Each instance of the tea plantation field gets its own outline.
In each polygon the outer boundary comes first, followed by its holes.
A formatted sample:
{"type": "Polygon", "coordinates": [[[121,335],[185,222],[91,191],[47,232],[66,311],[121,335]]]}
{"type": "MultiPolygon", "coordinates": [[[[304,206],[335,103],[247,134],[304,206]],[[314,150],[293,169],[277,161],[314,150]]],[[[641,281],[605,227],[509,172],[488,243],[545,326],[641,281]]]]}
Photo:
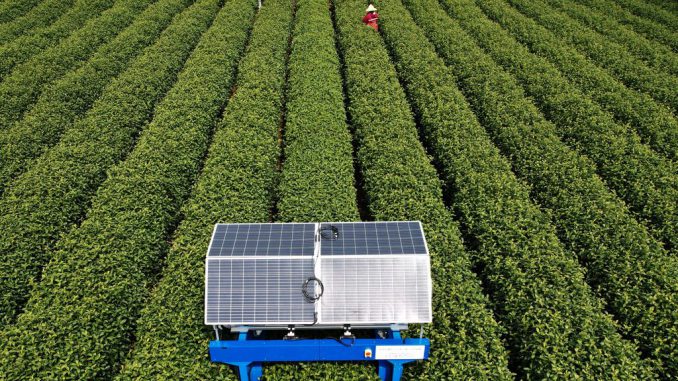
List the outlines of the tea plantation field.
{"type": "MultiPolygon", "coordinates": [[[[361,23],[368,2],[361,0],[265,0],[260,10],[256,0],[3,0],[0,6],[0,380],[238,380],[232,368],[212,364],[206,351],[214,331],[203,325],[204,259],[214,222],[421,220],[431,252],[434,321],[423,329],[432,342],[430,360],[405,366],[408,380],[678,380],[678,3],[670,0],[378,0],[379,32],[361,23]]],[[[378,380],[374,365],[349,363],[266,365],[266,380],[378,380]]]]}

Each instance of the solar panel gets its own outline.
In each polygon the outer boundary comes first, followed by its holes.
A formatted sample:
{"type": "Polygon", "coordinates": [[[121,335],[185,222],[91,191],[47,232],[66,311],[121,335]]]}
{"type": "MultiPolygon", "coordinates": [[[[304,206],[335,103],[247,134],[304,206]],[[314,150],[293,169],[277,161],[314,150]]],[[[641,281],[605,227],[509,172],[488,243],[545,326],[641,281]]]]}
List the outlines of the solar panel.
{"type": "Polygon", "coordinates": [[[335,226],[340,233],[335,239],[322,240],[321,255],[372,255],[395,254],[428,254],[420,221],[408,221],[406,222],[373,222],[351,223],[322,223],[321,227],[335,226]]]}
{"type": "Polygon", "coordinates": [[[325,289],[321,299],[320,316],[319,321],[325,324],[343,324],[349,322],[354,324],[389,323],[422,323],[431,321],[430,298],[430,290],[426,281],[430,273],[428,256],[393,256],[357,256],[350,258],[324,257],[322,261],[322,279],[325,289]]]}
{"type": "Polygon", "coordinates": [[[313,276],[313,257],[306,259],[210,259],[207,263],[207,287],[214,292],[207,292],[206,311],[206,321],[210,324],[228,323],[229,325],[258,323],[259,324],[276,324],[282,322],[289,324],[313,324],[315,309],[314,304],[306,302],[300,290],[305,279],[313,276]]]}
{"type": "Polygon", "coordinates": [[[316,231],[316,223],[303,223],[269,224],[256,223],[252,224],[216,224],[208,252],[208,257],[260,256],[290,256],[295,255],[312,256],[314,251],[314,239],[316,231]]]}
{"type": "Polygon", "coordinates": [[[368,324],[418,323],[431,322],[431,287],[429,255],[421,224],[417,221],[400,222],[368,222],[352,223],[340,222],[272,224],[216,224],[208,252],[206,266],[205,323],[212,325],[243,325],[368,324]],[[306,286],[307,296],[302,292],[306,286]]]}

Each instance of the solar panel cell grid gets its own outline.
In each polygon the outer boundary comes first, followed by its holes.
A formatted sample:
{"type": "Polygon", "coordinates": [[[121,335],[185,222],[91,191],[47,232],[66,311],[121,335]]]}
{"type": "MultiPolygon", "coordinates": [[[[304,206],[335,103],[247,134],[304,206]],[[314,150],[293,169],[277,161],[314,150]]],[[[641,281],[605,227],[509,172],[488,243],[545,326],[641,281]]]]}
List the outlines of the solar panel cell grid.
{"type": "Polygon", "coordinates": [[[208,256],[213,257],[252,256],[295,256],[299,255],[312,256],[314,248],[315,224],[310,223],[302,224],[218,224],[215,229],[208,256]]]}
{"type": "Polygon", "coordinates": [[[321,299],[321,312],[319,320],[324,324],[363,323],[396,323],[403,322],[418,323],[431,321],[430,283],[427,281],[429,277],[429,261],[427,256],[408,256],[399,258],[389,257],[357,257],[351,258],[341,258],[325,257],[322,261],[322,274],[325,291],[321,299]]]}
{"type": "Polygon", "coordinates": [[[311,324],[314,320],[315,304],[305,301],[301,292],[301,286],[304,280],[313,276],[313,259],[210,259],[207,266],[206,324],[217,324],[228,322],[233,324],[290,322],[311,324]]]}
{"type": "MultiPolygon", "coordinates": [[[[386,255],[409,254],[428,254],[420,222],[409,222],[387,222],[343,223],[330,223],[339,230],[338,238],[334,240],[328,239],[322,239],[321,255],[386,255]]],[[[323,226],[329,225],[329,223],[324,223],[323,226]]]]}

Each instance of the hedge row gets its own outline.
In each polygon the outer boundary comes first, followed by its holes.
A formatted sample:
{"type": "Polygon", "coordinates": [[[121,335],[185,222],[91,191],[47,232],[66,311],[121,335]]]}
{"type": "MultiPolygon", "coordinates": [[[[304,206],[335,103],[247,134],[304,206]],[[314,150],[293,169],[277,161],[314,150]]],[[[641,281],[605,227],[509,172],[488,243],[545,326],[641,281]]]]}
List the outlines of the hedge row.
{"type": "Polygon", "coordinates": [[[561,43],[568,43],[586,55],[597,64],[604,68],[628,86],[648,94],[655,99],[671,108],[674,112],[678,112],[678,77],[656,71],[650,68],[639,59],[633,56],[620,45],[609,40],[588,28],[583,26],[565,15],[554,10],[541,1],[533,0],[508,0],[511,4],[524,14],[535,19],[539,23],[551,31],[562,39],[561,43]]]}
{"type": "MultiPolygon", "coordinates": [[[[175,85],[155,110],[154,119],[144,131],[129,158],[111,169],[107,179],[98,190],[87,217],[81,225],[64,236],[53,259],[45,268],[42,281],[32,292],[28,308],[16,325],[1,334],[2,340],[12,343],[0,346],[6,360],[0,360],[0,367],[10,379],[19,379],[28,374],[33,379],[74,379],[89,380],[111,378],[120,366],[133,340],[136,321],[146,301],[162,256],[167,250],[167,239],[177,222],[180,207],[188,195],[209,143],[212,128],[227,97],[235,64],[245,41],[251,17],[247,13],[226,9],[204,36],[188,60],[175,85]]],[[[187,12],[205,29],[219,9],[219,0],[197,1],[187,12]]]]}
{"type": "Polygon", "coordinates": [[[0,136],[0,149],[3,153],[0,157],[0,191],[14,178],[25,171],[33,160],[57,143],[62,134],[70,129],[75,121],[85,113],[111,80],[130,65],[137,56],[142,53],[144,48],[153,42],[176,15],[193,0],[160,0],[141,13],[131,26],[123,31],[110,42],[100,48],[84,66],[68,74],[45,90],[31,109],[16,123],[0,136]]]}
{"type": "Polygon", "coordinates": [[[334,33],[327,3],[307,0],[298,0],[288,71],[285,122],[283,133],[283,162],[279,190],[278,214],[277,219],[284,222],[295,221],[359,221],[354,175],[351,137],[346,122],[338,55],[335,48],[334,33]]]}
{"type": "Polygon", "coordinates": [[[666,72],[673,75],[678,75],[678,56],[668,47],[655,41],[649,40],[617,22],[607,14],[599,12],[578,4],[571,0],[546,0],[549,4],[557,8],[561,11],[609,39],[621,45],[636,57],[644,61],[657,70],[666,72]]]}
{"type": "Polygon", "coordinates": [[[590,61],[575,49],[564,44],[548,30],[502,2],[479,2],[478,4],[487,15],[512,33],[514,37],[536,54],[547,59],[580,90],[598,103],[600,107],[609,112],[621,123],[629,123],[638,131],[642,140],[648,143],[653,149],[678,163],[678,122],[669,109],[657,103],[647,95],[627,88],[607,72],[590,61]]]}
{"type": "Polygon", "coordinates": [[[4,130],[21,117],[28,107],[32,105],[49,84],[66,73],[80,67],[86,60],[100,45],[105,44],[125,28],[150,4],[153,0],[121,0],[98,17],[57,45],[35,56],[18,67],[0,83],[0,96],[4,101],[0,106],[0,130],[4,130]]]}
{"type": "Polygon", "coordinates": [[[32,29],[46,26],[58,19],[61,15],[73,6],[74,0],[44,0],[25,14],[12,19],[0,24],[0,44],[4,44],[25,33],[30,33],[32,29]]]}
{"type": "Polygon", "coordinates": [[[48,27],[42,28],[37,30],[32,33],[21,36],[6,44],[0,47],[0,80],[8,75],[14,67],[26,61],[33,56],[45,50],[58,44],[60,40],[65,38],[75,31],[79,29],[89,20],[96,17],[103,11],[109,8],[113,5],[114,1],[110,0],[97,0],[95,1],[78,1],[69,11],[53,24],[48,27]]]}
{"type": "Polygon", "coordinates": [[[639,33],[647,37],[672,48],[674,52],[678,52],[678,33],[672,31],[664,26],[652,21],[636,16],[624,9],[614,0],[575,0],[581,3],[613,17],[622,24],[629,26],[639,33]]]}
{"type": "Polygon", "coordinates": [[[214,15],[214,3],[203,4],[185,11],[166,29],[156,43],[145,51],[128,70],[111,83],[87,114],[66,133],[58,144],[43,155],[7,189],[0,203],[0,315],[2,322],[11,321],[21,308],[33,282],[40,274],[41,266],[49,262],[56,241],[80,220],[97,188],[105,179],[107,169],[124,158],[134,145],[135,137],[151,117],[154,106],[172,85],[183,64],[214,15]]]}
{"type": "Polygon", "coordinates": [[[672,13],[659,6],[651,4],[644,0],[616,0],[623,8],[627,9],[632,13],[638,16],[652,20],[665,26],[674,32],[678,31],[678,15],[672,13]]]}
{"type": "Polygon", "coordinates": [[[40,2],[40,0],[6,0],[0,4],[0,23],[6,23],[16,19],[23,16],[28,12],[40,2]]]}
{"type": "Polygon", "coordinates": [[[648,2],[656,5],[670,12],[673,12],[674,14],[678,14],[678,3],[664,0],[647,0],[648,2]]]}
{"type": "Polygon", "coordinates": [[[479,119],[493,140],[506,156],[511,158],[513,170],[531,183],[533,195],[541,205],[548,208],[560,238],[567,248],[577,254],[581,263],[585,264],[587,282],[598,292],[621,325],[622,333],[638,342],[644,354],[664,360],[674,376],[678,376],[675,362],[678,357],[678,348],[670,343],[678,343],[678,319],[672,317],[678,309],[678,263],[663,250],[661,244],[652,238],[644,227],[634,220],[623,203],[607,190],[596,174],[594,163],[579,156],[560,141],[554,125],[543,118],[534,104],[529,101],[517,81],[497,65],[474,42],[455,21],[449,18],[435,0],[406,0],[407,7],[449,66],[453,68],[462,89],[479,119]]]}
{"type": "MultiPolygon", "coordinates": [[[[267,0],[257,15],[246,55],[238,67],[237,90],[230,100],[213,139],[204,168],[183,211],[185,217],[175,235],[160,282],[142,312],[136,333],[137,342],[117,380],[174,380],[179,375],[186,379],[203,380],[236,380],[238,376],[226,367],[209,362],[208,342],[215,337],[212,328],[204,326],[204,259],[214,222],[269,222],[279,155],[278,133],[283,105],[283,92],[285,76],[285,62],[292,19],[292,10],[288,0],[267,0]]],[[[248,0],[250,8],[255,4],[248,0]]]]}
{"type": "Polygon", "coordinates": [[[477,120],[462,94],[456,87],[456,80],[399,0],[384,1],[380,12],[384,36],[397,64],[397,68],[420,121],[424,137],[440,167],[443,179],[449,189],[455,189],[452,195],[454,208],[459,212],[463,225],[476,241],[482,272],[494,301],[497,316],[507,328],[507,336],[512,352],[513,365],[521,377],[528,379],[647,379],[654,376],[641,360],[632,343],[624,341],[616,330],[617,326],[585,283],[583,271],[574,258],[563,248],[545,214],[530,200],[528,187],[519,181],[512,172],[510,163],[501,155],[477,120]]]}
{"type": "MultiPolygon", "coordinates": [[[[445,7],[451,15],[459,20],[462,26],[493,59],[516,77],[530,96],[534,97],[541,110],[558,128],[558,132],[565,141],[593,160],[598,165],[598,172],[610,188],[626,201],[634,212],[655,228],[653,232],[666,243],[669,248],[678,248],[678,180],[675,164],[657,154],[640,142],[638,137],[628,126],[615,123],[612,117],[581,92],[544,58],[532,54],[497,24],[487,19],[479,9],[472,4],[472,0],[442,0],[445,7]]],[[[485,8],[501,6],[499,0],[476,0],[485,8]]]]}
{"type": "MultiPolygon", "coordinates": [[[[334,31],[327,2],[313,0],[297,0],[292,42],[289,60],[283,147],[283,162],[277,203],[278,219],[285,222],[328,221],[358,221],[359,217],[354,181],[353,148],[346,120],[339,60],[335,46],[334,31]]],[[[265,367],[265,377],[272,380],[328,380],[340,376],[344,379],[378,379],[374,368],[348,363],[308,364],[283,364],[265,367]]]]}
{"type": "Polygon", "coordinates": [[[355,132],[357,158],[363,178],[363,183],[370,215],[376,220],[419,220],[423,222],[431,254],[433,284],[433,323],[426,327],[425,335],[432,340],[431,357],[428,361],[407,365],[405,369],[408,379],[425,380],[460,379],[513,379],[508,367],[508,355],[500,337],[503,332],[488,309],[488,301],[482,292],[479,281],[471,271],[470,260],[462,245],[458,228],[443,202],[441,184],[436,172],[418,138],[417,130],[405,96],[379,35],[360,21],[366,5],[362,0],[335,1],[335,18],[340,48],[343,55],[350,120],[355,132]]]}

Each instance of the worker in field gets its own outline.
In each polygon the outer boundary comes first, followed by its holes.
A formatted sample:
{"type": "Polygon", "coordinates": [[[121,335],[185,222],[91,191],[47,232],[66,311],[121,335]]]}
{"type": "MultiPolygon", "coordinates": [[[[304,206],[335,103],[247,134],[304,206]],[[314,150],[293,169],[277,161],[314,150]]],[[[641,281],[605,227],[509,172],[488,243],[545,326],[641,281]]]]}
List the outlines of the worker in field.
{"type": "Polygon", "coordinates": [[[367,7],[366,11],[366,15],[362,18],[363,23],[364,23],[371,27],[376,31],[378,31],[378,17],[377,9],[371,4],[367,7]]]}

